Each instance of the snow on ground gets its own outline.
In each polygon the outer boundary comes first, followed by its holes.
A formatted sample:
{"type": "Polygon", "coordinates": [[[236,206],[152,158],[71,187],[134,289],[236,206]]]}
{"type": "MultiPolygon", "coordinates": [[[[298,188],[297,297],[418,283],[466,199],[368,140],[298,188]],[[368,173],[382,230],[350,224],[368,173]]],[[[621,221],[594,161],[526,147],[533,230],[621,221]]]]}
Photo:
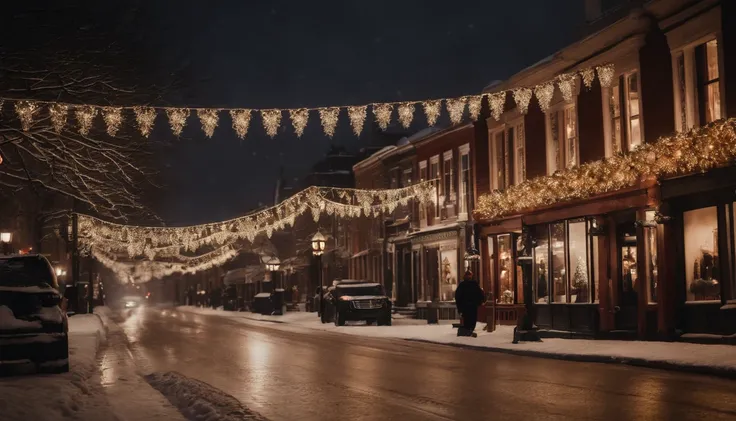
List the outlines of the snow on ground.
{"type": "Polygon", "coordinates": [[[267,421],[261,415],[245,407],[235,398],[207,384],[175,372],[155,373],[146,376],[147,382],[164,395],[188,420],[197,421],[267,421]]]}
{"type": "Polygon", "coordinates": [[[315,313],[291,312],[283,316],[264,316],[242,312],[229,312],[191,307],[178,307],[181,311],[232,318],[247,323],[282,321],[282,323],[271,323],[276,328],[294,330],[289,327],[295,327],[363,336],[417,340],[445,344],[480,348],[497,351],[519,353],[569,359],[604,360],[623,362],[639,361],[653,365],[730,371],[736,374],[736,348],[731,345],[708,345],[677,342],[591,340],[547,338],[540,342],[533,342],[513,344],[513,326],[499,326],[494,333],[480,330],[485,324],[479,324],[476,330],[478,338],[456,337],[457,331],[448,324],[427,325],[426,321],[394,318],[392,326],[351,326],[337,327],[332,324],[322,324],[315,313]]]}
{"type": "Polygon", "coordinates": [[[4,378],[0,378],[0,418],[5,421],[27,420],[42,421],[47,420],[52,421],[69,419],[84,420],[115,419],[109,410],[104,394],[97,381],[96,353],[99,347],[105,340],[105,332],[98,316],[93,314],[72,316],[69,321],[70,373],[44,375],[32,374],[4,378]]]}

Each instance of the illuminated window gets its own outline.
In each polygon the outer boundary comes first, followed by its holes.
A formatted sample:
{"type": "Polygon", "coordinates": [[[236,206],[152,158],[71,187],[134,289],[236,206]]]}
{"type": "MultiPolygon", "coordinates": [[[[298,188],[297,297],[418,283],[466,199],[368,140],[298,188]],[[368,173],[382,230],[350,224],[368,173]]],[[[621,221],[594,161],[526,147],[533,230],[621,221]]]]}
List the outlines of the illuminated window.
{"type": "Polygon", "coordinates": [[[673,52],[673,73],[676,77],[675,92],[675,102],[677,106],[675,115],[678,129],[682,131],[707,124],[724,117],[721,105],[721,88],[719,53],[719,45],[717,39],[712,39],[706,42],[687,46],[680,50],[673,52]]]}
{"type": "Polygon", "coordinates": [[[687,301],[715,301],[720,300],[720,275],[718,241],[718,229],[717,206],[684,212],[683,216],[685,271],[687,301]]]}
{"type": "Polygon", "coordinates": [[[460,159],[460,173],[459,204],[459,212],[463,217],[467,218],[468,210],[470,206],[469,204],[470,200],[470,188],[471,184],[470,173],[470,158],[469,153],[470,151],[469,144],[459,147],[460,159]]]}
{"type": "Polygon", "coordinates": [[[434,218],[440,218],[440,177],[439,156],[435,156],[430,159],[430,177],[432,177],[435,192],[434,203],[434,218]]]}
{"type": "Polygon", "coordinates": [[[504,191],[509,185],[509,180],[508,149],[504,130],[500,130],[491,134],[491,177],[493,189],[504,191]]]}
{"type": "Polygon", "coordinates": [[[513,140],[514,148],[514,184],[518,184],[522,182],[526,179],[526,164],[525,141],[525,137],[523,121],[514,125],[508,129],[508,138],[513,140]]]}
{"type": "Polygon", "coordinates": [[[698,105],[699,119],[702,125],[712,122],[721,118],[720,83],[719,72],[718,49],[718,45],[716,40],[712,40],[695,48],[696,70],[698,86],[698,105]]]}
{"type": "Polygon", "coordinates": [[[548,137],[547,135],[548,151],[548,173],[551,174],[558,170],[562,170],[568,168],[578,165],[579,160],[578,151],[578,140],[577,117],[575,105],[567,105],[564,109],[551,110],[548,114],[547,123],[548,137]]]}
{"type": "Polygon", "coordinates": [[[640,104],[639,81],[638,73],[634,72],[626,76],[626,96],[628,123],[628,128],[627,126],[629,140],[628,145],[628,150],[630,151],[636,149],[642,142],[642,133],[640,113],[640,104]]]}
{"type": "MultiPolygon", "coordinates": [[[[420,224],[426,225],[427,214],[428,208],[431,204],[427,203],[419,206],[419,212],[420,224]]],[[[419,164],[419,179],[421,183],[427,181],[427,161],[421,161],[419,164]]]]}

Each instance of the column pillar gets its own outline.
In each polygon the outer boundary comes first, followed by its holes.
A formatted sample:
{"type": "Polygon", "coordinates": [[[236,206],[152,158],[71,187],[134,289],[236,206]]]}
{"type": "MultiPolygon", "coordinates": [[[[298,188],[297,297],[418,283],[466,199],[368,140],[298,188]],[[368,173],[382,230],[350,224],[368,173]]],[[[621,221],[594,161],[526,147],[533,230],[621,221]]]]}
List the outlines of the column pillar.
{"type": "MultiPolygon", "coordinates": [[[[646,262],[647,256],[646,249],[647,249],[645,228],[643,224],[637,222],[636,227],[637,249],[636,254],[637,264],[636,262],[637,277],[636,281],[637,303],[637,335],[640,339],[644,339],[647,335],[647,309],[648,311],[647,266],[646,262]]],[[[646,209],[637,209],[636,216],[637,221],[646,221],[646,209]]]]}
{"type": "Polygon", "coordinates": [[[614,330],[614,318],[612,292],[612,277],[610,272],[612,265],[612,249],[615,253],[615,226],[613,232],[614,238],[611,237],[611,230],[606,224],[606,219],[603,217],[595,217],[596,223],[604,231],[599,233],[593,240],[598,246],[598,253],[594,258],[597,263],[595,266],[596,270],[594,277],[598,280],[598,287],[596,292],[599,302],[599,331],[609,331],[614,330]]]}

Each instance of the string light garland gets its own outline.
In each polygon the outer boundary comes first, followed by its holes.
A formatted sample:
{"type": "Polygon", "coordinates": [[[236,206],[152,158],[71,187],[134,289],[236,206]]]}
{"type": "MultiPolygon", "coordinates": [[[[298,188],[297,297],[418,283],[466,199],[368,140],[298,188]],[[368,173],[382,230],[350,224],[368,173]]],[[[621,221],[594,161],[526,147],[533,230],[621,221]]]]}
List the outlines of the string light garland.
{"type": "Polygon", "coordinates": [[[319,109],[319,113],[321,124],[323,128],[324,133],[330,138],[334,136],[338,120],[340,109],[339,107],[333,107],[329,108],[325,108],[319,109]]]}
{"type": "Polygon", "coordinates": [[[361,133],[364,126],[364,123],[367,116],[367,106],[352,106],[347,108],[350,122],[353,132],[356,136],[360,136],[361,133]]]}
{"type": "Polygon", "coordinates": [[[133,109],[137,125],[142,136],[147,138],[150,134],[152,130],[155,120],[157,113],[155,109],[151,107],[144,107],[140,106],[133,109]]]}
{"type": "Polygon", "coordinates": [[[477,121],[480,115],[482,106],[483,95],[476,95],[467,97],[468,112],[470,117],[472,121],[477,121]]]}
{"type": "Polygon", "coordinates": [[[411,199],[423,204],[433,197],[434,187],[430,181],[398,189],[380,190],[362,190],[327,187],[310,187],[275,206],[231,220],[186,227],[146,227],[122,225],[104,221],[87,215],[78,215],[80,244],[89,249],[93,249],[111,255],[124,255],[130,258],[145,258],[149,260],[179,258],[185,253],[195,252],[204,247],[220,247],[233,241],[246,240],[252,242],[260,234],[270,235],[274,232],[293,225],[298,216],[310,211],[316,221],[324,214],[342,217],[372,216],[384,212],[392,212],[400,205],[406,205],[411,199]]]}
{"type": "Polygon", "coordinates": [[[446,101],[446,106],[450,119],[453,124],[459,124],[462,120],[467,100],[466,98],[460,98],[456,99],[450,99],[446,101]]]}
{"type": "Polygon", "coordinates": [[[546,84],[539,85],[535,87],[534,93],[538,101],[540,108],[542,112],[546,113],[551,103],[554,93],[554,85],[551,83],[544,83],[546,84]]]}
{"type": "Polygon", "coordinates": [[[48,109],[53,130],[57,133],[61,133],[63,129],[66,124],[68,116],[68,111],[69,107],[64,104],[51,104],[48,109]]]}
{"type": "Polygon", "coordinates": [[[277,135],[280,125],[282,117],[282,113],[281,110],[275,109],[271,109],[269,110],[261,110],[261,116],[262,122],[264,129],[269,137],[273,139],[277,135]]]}
{"type": "Polygon", "coordinates": [[[393,104],[373,104],[372,107],[374,116],[381,130],[386,130],[391,120],[391,116],[393,109],[393,104]]]}
{"type": "Polygon", "coordinates": [[[491,114],[496,121],[499,121],[502,114],[504,110],[506,99],[506,91],[503,91],[495,93],[489,95],[489,106],[491,110],[491,114]]]}
{"type": "Polygon", "coordinates": [[[182,134],[183,129],[186,125],[187,119],[190,113],[190,109],[186,108],[173,108],[165,110],[168,116],[171,129],[173,134],[178,137],[182,134]]]}
{"type": "Polygon", "coordinates": [[[398,108],[398,118],[401,124],[404,129],[408,129],[413,121],[415,111],[415,107],[414,103],[401,103],[398,108]]]}
{"type": "Polygon", "coordinates": [[[441,112],[441,100],[430,100],[422,103],[425,114],[428,126],[432,127],[436,124],[438,119],[441,112]]]}
{"type": "MultiPolygon", "coordinates": [[[[436,126],[444,104],[452,124],[462,123],[466,105],[470,120],[475,121],[479,118],[484,97],[488,99],[492,117],[498,121],[504,110],[507,94],[511,93],[520,112],[526,114],[532,96],[536,93],[541,94],[540,107],[547,107],[547,98],[554,94],[556,84],[567,102],[571,99],[576,76],[581,76],[586,87],[591,87],[597,73],[602,86],[610,86],[615,74],[613,64],[605,64],[557,76],[549,81],[530,87],[517,87],[504,91],[430,100],[377,103],[366,105],[289,109],[176,108],[137,105],[124,107],[114,107],[63,103],[51,101],[37,101],[25,99],[0,98],[0,102],[11,101],[15,104],[16,112],[24,130],[28,130],[32,124],[35,112],[42,106],[56,110],[57,127],[63,127],[60,111],[65,107],[75,110],[76,115],[82,110],[81,118],[90,115],[92,109],[101,110],[108,130],[115,133],[124,118],[124,111],[129,109],[133,111],[138,128],[144,137],[150,136],[158,112],[166,112],[173,135],[180,137],[191,111],[196,111],[206,137],[212,137],[219,122],[219,112],[228,111],[232,120],[232,127],[238,137],[242,139],[248,134],[252,111],[259,112],[266,132],[271,139],[277,135],[281,126],[283,112],[287,110],[298,137],[303,134],[312,111],[318,112],[325,134],[329,137],[334,136],[341,109],[345,107],[354,134],[358,137],[362,133],[367,115],[367,106],[371,106],[376,123],[384,131],[389,126],[394,107],[398,109],[399,121],[403,127],[409,128],[412,124],[417,105],[422,105],[428,126],[436,126]]],[[[88,126],[86,120],[80,128],[87,133],[92,127],[93,115],[88,126]]]]}
{"type": "Polygon", "coordinates": [[[203,132],[207,138],[211,138],[213,136],[215,128],[218,126],[219,119],[217,110],[213,109],[200,109],[196,111],[200,120],[203,132]]]}
{"type": "Polygon", "coordinates": [[[15,105],[15,111],[19,120],[20,120],[22,129],[24,131],[29,131],[33,123],[33,118],[39,107],[36,102],[30,101],[18,101],[15,105]]]}
{"type": "Polygon", "coordinates": [[[97,115],[98,111],[96,107],[84,105],[86,106],[77,107],[74,112],[78,125],[78,129],[79,133],[85,136],[89,134],[90,129],[91,129],[94,117],[97,115]]]}
{"type": "Polygon", "coordinates": [[[289,110],[289,114],[295,133],[299,139],[301,138],[307,125],[309,116],[308,110],[302,108],[298,109],[293,109],[289,110]]]}
{"type": "Polygon", "coordinates": [[[251,117],[251,110],[245,109],[240,110],[230,110],[230,114],[232,122],[232,126],[237,135],[240,139],[244,139],[249,129],[251,117]]]}
{"type": "Polygon", "coordinates": [[[517,107],[522,115],[528,113],[528,108],[532,95],[532,90],[528,88],[519,88],[514,90],[513,91],[513,97],[517,107]]]}
{"type": "Polygon", "coordinates": [[[661,180],[666,178],[707,171],[716,168],[732,165],[736,157],[736,119],[729,119],[715,122],[695,130],[661,138],[656,142],[642,145],[630,153],[616,155],[606,159],[592,162],[557,172],[553,175],[534,178],[510,187],[505,192],[495,191],[480,196],[474,214],[475,219],[487,221],[541,207],[572,200],[577,200],[634,186],[641,181],[652,179],[661,180]]]}
{"type": "Polygon", "coordinates": [[[104,121],[106,125],[106,131],[109,136],[114,137],[118,132],[123,120],[122,115],[122,108],[118,107],[103,107],[102,112],[104,121]]]}

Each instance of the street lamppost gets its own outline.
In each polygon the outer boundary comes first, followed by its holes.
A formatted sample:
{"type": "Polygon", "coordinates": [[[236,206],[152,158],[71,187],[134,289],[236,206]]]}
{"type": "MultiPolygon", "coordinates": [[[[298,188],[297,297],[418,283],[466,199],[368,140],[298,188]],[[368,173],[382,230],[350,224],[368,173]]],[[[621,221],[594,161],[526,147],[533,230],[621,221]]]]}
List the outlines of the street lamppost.
{"type": "Polygon", "coordinates": [[[11,254],[11,245],[13,236],[12,232],[6,231],[2,231],[4,232],[0,232],[0,243],[2,243],[2,250],[3,254],[7,254],[5,255],[11,254]]]}
{"type": "MultiPolygon", "coordinates": [[[[270,260],[266,262],[266,268],[271,274],[271,278],[275,287],[276,281],[275,276],[278,272],[280,267],[280,260],[274,256],[270,260]]],[[[279,282],[279,287],[283,289],[283,285],[281,281],[280,276],[278,280],[279,282]]]]}
{"type": "Polygon", "coordinates": [[[312,248],[312,252],[315,257],[317,261],[318,271],[318,282],[320,286],[319,309],[319,316],[324,320],[322,317],[324,307],[323,303],[323,299],[324,293],[323,289],[321,257],[325,250],[326,240],[324,236],[318,231],[313,237],[311,242],[312,248]]]}

